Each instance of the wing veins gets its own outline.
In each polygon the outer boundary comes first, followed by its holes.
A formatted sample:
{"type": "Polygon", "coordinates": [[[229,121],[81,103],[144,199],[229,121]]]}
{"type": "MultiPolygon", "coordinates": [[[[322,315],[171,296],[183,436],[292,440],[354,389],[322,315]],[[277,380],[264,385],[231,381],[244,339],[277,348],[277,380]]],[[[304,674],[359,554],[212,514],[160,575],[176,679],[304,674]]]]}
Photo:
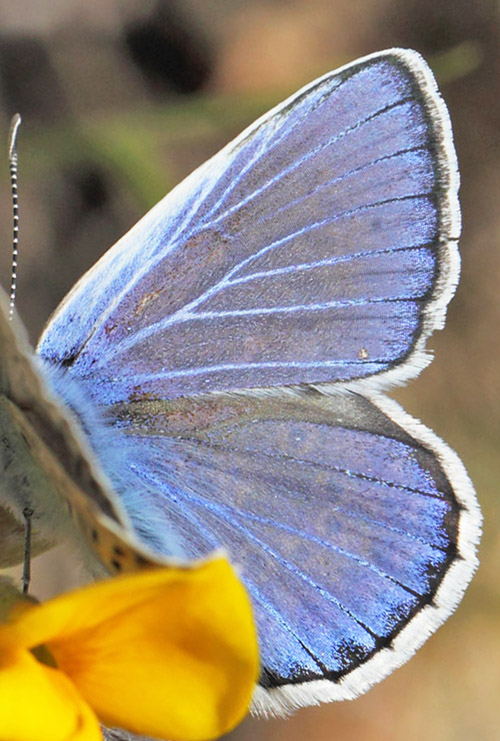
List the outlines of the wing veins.
{"type": "Polygon", "coordinates": [[[248,589],[256,601],[260,602],[261,606],[275,619],[284,630],[289,633],[313,660],[322,674],[324,676],[326,667],[322,664],[313,652],[308,647],[279,613],[274,606],[270,604],[262,594],[261,591],[251,579],[246,578],[245,583],[248,589]]]}
{"type": "Polygon", "coordinates": [[[228,281],[226,286],[221,291],[229,287],[252,281],[253,280],[284,274],[311,270],[329,265],[345,264],[359,259],[375,257],[387,254],[424,249],[431,249],[433,244],[429,242],[424,242],[417,244],[398,247],[388,247],[380,249],[368,250],[363,250],[346,255],[330,257],[315,262],[284,266],[279,268],[261,271],[228,281]]]}
{"type": "MultiPolygon", "coordinates": [[[[320,545],[353,561],[363,568],[367,568],[381,578],[391,581],[413,596],[419,598],[424,596],[399,580],[357,554],[333,543],[326,542],[321,538],[294,527],[247,511],[243,512],[238,508],[228,504],[215,503],[202,495],[184,491],[186,498],[206,507],[225,519],[233,525],[235,520],[247,518],[252,521],[268,525],[300,537],[306,540],[320,545]],[[225,516],[225,510],[231,517],[225,516]]],[[[414,537],[402,530],[382,525],[384,529],[407,536],[412,540],[434,547],[438,550],[445,552],[444,550],[422,539],[414,537]]],[[[246,533],[247,531],[243,524],[239,522],[239,528],[246,533]]]]}
{"type": "MultiPolygon", "coordinates": [[[[416,494],[421,496],[435,499],[441,502],[445,502],[448,500],[444,497],[412,487],[406,486],[380,478],[348,469],[326,463],[320,463],[293,456],[283,453],[276,454],[265,451],[257,451],[209,442],[202,439],[196,439],[185,437],[181,439],[196,443],[195,444],[222,451],[229,451],[235,453],[243,453],[254,458],[263,457],[280,460],[297,462],[303,465],[323,470],[331,471],[371,483],[380,484],[404,493],[416,494]]],[[[386,439],[396,440],[396,438],[386,436],[386,439]]]]}
{"type": "MultiPolygon", "coordinates": [[[[142,383],[174,378],[181,376],[190,377],[207,373],[215,373],[220,371],[274,368],[292,368],[303,369],[329,367],[333,368],[346,367],[353,365],[358,365],[362,366],[371,365],[378,365],[382,366],[389,362],[385,359],[373,359],[365,360],[357,358],[350,360],[340,359],[336,360],[314,361],[268,361],[257,363],[253,362],[241,363],[229,363],[192,368],[185,368],[157,373],[141,374],[136,374],[130,377],[131,382],[137,385],[142,383]]],[[[82,375],[82,378],[92,377],[82,375]]]]}
{"type": "Polygon", "coordinates": [[[156,333],[164,330],[173,324],[183,322],[192,315],[192,310],[224,288],[229,280],[238,270],[269,251],[303,234],[363,210],[368,210],[389,203],[423,199],[429,196],[430,192],[386,199],[352,209],[347,209],[331,218],[325,219],[310,225],[264,247],[257,252],[243,260],[232,268],[214,285],[177,311],[162,320],[136,331],[125,340],[115,343],[113,347],[113,357],[115,358],[128,350],[138,343],[156,333]]]}
{"type": "MultiPolygon", "coordinates": [[[[241,179],[253,166],[260,158],[263,152],[269,152],[281,143],[286,136],[297,128],[303,121],[299,118],[287,129],[281,126],[281,130],[271,147],[267,146],[268,142],[268,138],[266,138],[258,153],[249,161],[248,166],[244,168],[237,178],[232,181],[205,217],[205,223],[217,210],[226,197],[232,192],[241,179]]],[[[302,101],[310,94],[312,98],[315,92],[320,92],[322,88],[326,88],[318,101],[312,100],[311,110],[316,111],[329,99],[341,89],[346,82],[359,74],[359,70],[353,74],[347,75],[342,79],[338,83],[332,90],[327,88],[334,78],[333,75],[327,79],[320,82],[305,91],[300,95],[293,96],[294,100],[287,104],[294,103],[296,104],[302,101]]],[[[261,123],[259,127],[254,127],[240,144],[242,146],[253,136],[265,126],[273,120],[276,124],[281,123],[282,112],[283,106],[279,106],[279,110],[275,112],[273,117],[268,117],[261,123]]],[[[271,136],[276,135],[277,127],[270,134],[271,136]]],[[[409,100],[413,100],[410,96],[409,100]]]]}
{"type": "Polygon", "coordinates": [[[313,312],[339,308],[346,308],[362,306],[369,306],[384,303],[394,303],[415,302],[420,298],[419,296],[411,297],[390,297],[348,300],[339,300],[317,304],[313,304],[272,307],[257,307],[252,309],[226,310],[207,312],[194,313],[188,316],[187,321],[202,320],[235,316],[260,315],[287,313],[292,313],[313,311],[313,312]]]}
{"type": "MultiPolygon", "coordinates": [[[[185,518],[201,532],[202,532],[207,539],[211,543],[211,547],[215,550],[220,546],[214,539],[213,534],[202,525],[198,517],[191,510],[187,511],[185,507],[181,507],[180,499],[185,499],[184,492],[176,488],[175,492],[169,491],[169,503],[173,504],[179,512],[185,518]]],[[[145,470],[141,469],[141,474],[136,473],[139,477],[146,481],[156,489],[162,489],[164,482],[154,474],[148,474],[145,470]]]]}
{"type": "MultiPolygon", "coordinates": [[[[245,536],[252,540],[279,562],[287,569],[301,578],[327,599],[334,604],[374,638],[379,639],[380,637],[364,624],[363,621],[326,589],[322,587],[300,570],[296,569],[291,563],[258,537],[251,533],[240,523],[233,520],[230,524],[244,532],[245,536]]],[[[191,500],[198,501],[199,504],[215,514],[220,516],[218,510],[224,508],[199,496],[185,493],[191,500]]]]}
{"type": "Polygon", "coordinates": [[[291,206],[294,207],[303,204],[307,206],[308,199],[325,189],[339,183],[348,178],[362,173],[378,163],[397,158],[404,154],[420,151],[427,151],[426,147],[422,145],[403,149],[381,156],[375,159],[351,169],[323,183],[318,184],[312,190],[281,206],[265,217],[260,218],[258,221],[259,225],[270,219],[275,219],[277,215],[286,210],[291,206]]]}
{"type": "MultiPolygon", "coordinates": [[[[243,514],[233,508],[233,511],[241,518],[247,517],[252,520],[256,521],[297,536],[307,541],[320,545],[341,555],[355,562],[360,566],[374,572],[378,576],[392,582],[413,596],[419,598],[425,595],[416,591],[393,576],[361,557],[360,555],[347,550],[333,543],[328,542],[319,537],[294,527],[286,525],[270,519],[248,513],[243,514]]],[[[387,529],[392,530],[392,528],[387,529]]]]}
{"type": "MultiPolygon", "coordinates": [[[[325,142],[309,150],[304,155],[282,170],[259,187],[215,218],[209,221],[216,208],[212,210],[205,218],[203,224],[205,225],[209,222],[212,227],[229,216],[240,208],[246,205],[271,187],[275,185],[288,175],[299,168],[311,158],[315,156],[328,147],[333,146],[339,141],[381,115],[389,111],[412,101],[411,96],[394,103],[387,105],[356,124],[345,129],[325,142]]],[[[368,163],[345,173],[341,176],[319,186],[320,187],[331,184],[355,172],[380,161],[374,160],[368,163]]],[[[381,160],[394,155],[387,155],[379,159],[381,160]]],[[[266,154],[270,152],[274,147],[267,149],[266,154]]],[[[408,150],[402,150],[398,154],[408,150]]],[[[280,144],[281,140],[275,144],[280,144]]]]}

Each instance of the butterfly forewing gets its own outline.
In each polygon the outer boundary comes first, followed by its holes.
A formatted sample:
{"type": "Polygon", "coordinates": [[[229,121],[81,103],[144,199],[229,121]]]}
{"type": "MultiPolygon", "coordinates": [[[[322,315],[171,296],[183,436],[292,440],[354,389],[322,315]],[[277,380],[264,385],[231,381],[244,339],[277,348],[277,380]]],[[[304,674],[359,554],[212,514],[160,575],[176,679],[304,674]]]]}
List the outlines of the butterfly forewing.
{"type": "MultiPolygon", "coordinates": [[[[165,398],[214,390],[333,381],[348,381],[389,372],[414,354],[423,335],[442,320],[443,293],[455,268],[453,239],[458,238],[455,165],[447,135],[450,124],[429,72],[416,53],[396,52],[375,56],[320,79],[264,117],[180,186],[123,238],[70,294],[43,335],[39,351],[50,361],[67,365],[82,378],[92,377],[92,394],[104,404],[145,396],[165,398]]],[[[422,356],[417,352],[413,365],[421,368],[422,356]]]]}

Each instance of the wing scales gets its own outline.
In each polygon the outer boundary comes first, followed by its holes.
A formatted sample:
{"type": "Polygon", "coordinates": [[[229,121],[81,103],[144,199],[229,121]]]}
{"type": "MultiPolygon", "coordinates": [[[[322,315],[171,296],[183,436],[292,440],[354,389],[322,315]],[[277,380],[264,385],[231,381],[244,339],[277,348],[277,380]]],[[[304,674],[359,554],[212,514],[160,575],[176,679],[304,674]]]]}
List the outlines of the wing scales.
{"type": "Polygon", "coordinates": [[[160,398],[224,389],[354,380],[391,370],[413,354],[429,317],[426,307],[441,299],[443,266],[450,271],[454,252],[447,243],[457,230],[452,218],[457,194],[448,194],[453,174],[445,155],[447,117],[420,58],[402,51],[377,55],[317,81],[263,118],[197,172],[157,207],[97,265],[69,296],[42,338],[39,349],[50,362],[63,363],[77,376],[92,379],[92,393],[100,404],[124,402],[139,393],[160,398]],[[79,308],[81,291],[90,296],[88,315],[82,317],[79,308]],[[73,341],[68,349],[65,331],[70,327],[73,341]],[[418,77],[426,74],[426,86],[418,77]]]}
{"type": "MultiPolygon", "coordinates": [[[[461,520],[473,512],[473,503],[458,499],[447,470],[436,458],[437,447],[425,440],[425,433],[411,434],[367,398],[344,392],[330,398],[308,390],[298,394],[281,392],[270,395],[215,395],[167,402],[140,402],[116,406],[112,412],[128,442],[124,453],[126,465],[139,469],[132,488],[116,482],[124,496],[140,497],[140,479],[146,475],[167,522],[175,518],[177,533],[182,532],[181,518],[194,516],[199,528],[198,540],[183,541],[181,555],[197,556],[204,552],[206,534],[230,548],[259,607],[257,615],[264,656],[263,686],[304,685],[317,679],[340,682],[369,663],[382,646],[388,646],[413,619],[447,591],[447,577],[464,548],[461,520]],[[173,505],[170,492],[176,491],[173,505]]],[[[459,461],[448,451],[455,467],[459,461]]]]}
{"type": "MultiPolygon", "coordinates": [[[[441,325],[458,276],[458,179],[448,116],[428,68],[415,52],[392,50],[364,59],[318,80],[263,117],[162,201],[85,276],[59,308],[38,346],[44,359],[75,376],[107,417],[106,442],[112,449],[105,467],[143,539],[157,552],[194,557],[224,543],[241,566],[256,608],[264,664],[257,708],[276,711],[317,701],[353,697],[403,663],[455,607],[474,570],[480,518],[470,482],[458,458],[431,433],[388,400],[373,395],[373,390],[415,375],[425,363],[425,338],[441,325]],[[328,383],[332,399],[301,386],[285,392],[282,386],[328,383]],[[255,392],[224,393],[233,389],[260,389],[255,392]]],[[[87,425],[96,450],[102,438],[87,425]]]]}

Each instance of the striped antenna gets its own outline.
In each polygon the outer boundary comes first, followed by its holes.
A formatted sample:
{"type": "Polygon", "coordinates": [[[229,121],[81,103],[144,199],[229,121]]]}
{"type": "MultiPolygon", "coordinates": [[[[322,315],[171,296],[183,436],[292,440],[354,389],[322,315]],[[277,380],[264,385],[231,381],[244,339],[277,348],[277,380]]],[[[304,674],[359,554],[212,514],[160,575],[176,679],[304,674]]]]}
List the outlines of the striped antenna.
{"type": "Polygon", "coordinates": [[[20,114],[15,114],[12,119],[9,134],[9,147],[8,151],[13,213],[13,227],[12,260],[10,294],[9,319],[12,319],[14,310],[17,286],[18,248],[19,224],[18,201],[17,182],[18,164],[17,141],[17,133],[22,120],[20,114]]]}

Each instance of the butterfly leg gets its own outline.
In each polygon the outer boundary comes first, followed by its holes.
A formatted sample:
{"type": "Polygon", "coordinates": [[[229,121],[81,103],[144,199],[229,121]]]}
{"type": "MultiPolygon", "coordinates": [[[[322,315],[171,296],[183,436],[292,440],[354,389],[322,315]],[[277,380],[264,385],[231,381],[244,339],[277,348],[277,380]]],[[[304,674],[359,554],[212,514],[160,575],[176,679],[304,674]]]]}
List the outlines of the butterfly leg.
{"type": "Polygon", "coordinates": [[[25,519],[25,544],[23,568],[22,578],[23,590],[23,594],[27,594],[31,578],[31,540],[32,528],[31,519],[34,511],[29,507],[25,507],[23,510],[23,515],[25,519]]]}

